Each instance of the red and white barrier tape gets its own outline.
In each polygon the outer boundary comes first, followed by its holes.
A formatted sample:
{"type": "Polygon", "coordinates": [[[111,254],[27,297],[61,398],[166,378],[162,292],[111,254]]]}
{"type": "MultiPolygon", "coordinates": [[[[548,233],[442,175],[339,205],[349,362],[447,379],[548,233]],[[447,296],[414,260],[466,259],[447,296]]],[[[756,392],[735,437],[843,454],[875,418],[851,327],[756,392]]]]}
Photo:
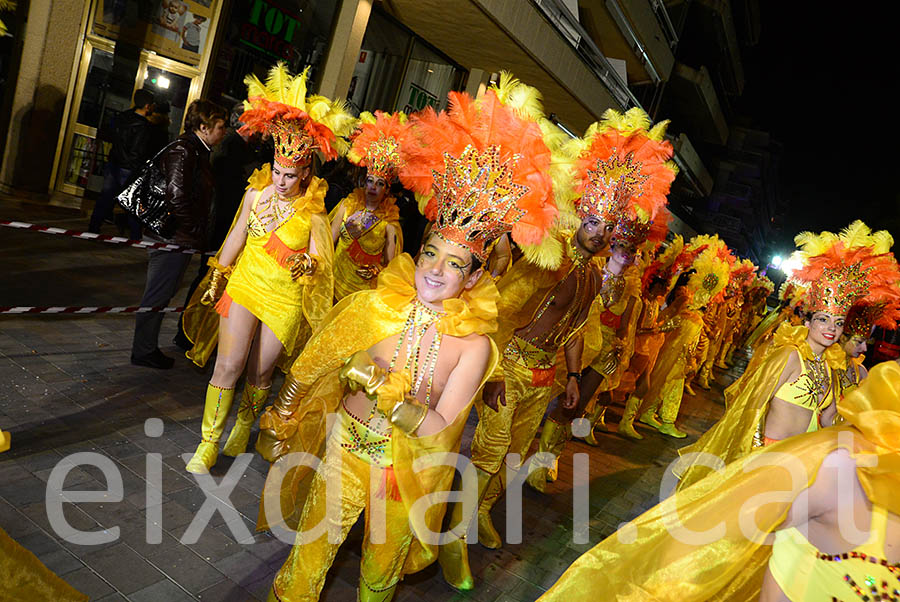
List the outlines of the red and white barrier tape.
{"type": "Polygon", "coordinates": [[[115,244],[121,244],[144,249],[153,249],[190,254],[197,254],[202,252],[195,249],[186,248],[182,246],[161,242],[148,241],[127,239],[123,237],[104,235],[88,232],[79,231],[15,221],[0,220],[0,226],[18,229],[28,230],[51,234],[63,235],[75,238],[105,242],[115,244]]]}
{"type": "Polygon", "coordinates": [[[184,311],[184,307],[143,307],[137,306],[125,307],[28,307],[0,306],[0,314],[86,314],[109,313],[147,313],[151,312],[166,313],[179,313],[184,311]]]}

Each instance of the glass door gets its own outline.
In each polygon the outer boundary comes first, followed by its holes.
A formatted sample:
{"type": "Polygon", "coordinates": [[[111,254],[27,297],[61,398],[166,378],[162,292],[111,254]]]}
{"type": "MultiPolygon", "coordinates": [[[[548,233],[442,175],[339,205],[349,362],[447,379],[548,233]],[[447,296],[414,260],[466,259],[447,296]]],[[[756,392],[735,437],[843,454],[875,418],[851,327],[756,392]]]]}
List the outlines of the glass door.
{"type": "Polygon", "coordinates": [[[168,112],[152,117],[167,134],[158,138],[173,140],[179,134],[187,105],[200,93],[200,79],[199,70],[144,51],[131,67],[127,65],[125,71],[136,74],[134,80],[122,81],[114,70],[114,42],[92,36],[85,40],[69,122],[56,173],[57,188],[63,192],[79,196],[96,196],[102,188],[104,167],[110,151],[115,115],[131,107],[134,91],[144,86],[154,93],[162,109],[167,106],[168,112]]]}

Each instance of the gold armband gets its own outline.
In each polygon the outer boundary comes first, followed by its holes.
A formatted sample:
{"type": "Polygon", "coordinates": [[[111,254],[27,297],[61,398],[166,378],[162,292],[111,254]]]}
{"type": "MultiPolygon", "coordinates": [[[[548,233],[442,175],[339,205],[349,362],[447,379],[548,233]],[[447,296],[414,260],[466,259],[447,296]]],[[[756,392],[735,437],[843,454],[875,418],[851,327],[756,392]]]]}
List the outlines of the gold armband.
{"type": "Polygon", "coordinates": [[[393,408],[390,415],[390,421],[392,425],[398,428],[408,435],[414,434],[421,425],[428,413],[428,407],[420,403],[412,397],[407,397],[407,400],[396,403],[393,408]]]}

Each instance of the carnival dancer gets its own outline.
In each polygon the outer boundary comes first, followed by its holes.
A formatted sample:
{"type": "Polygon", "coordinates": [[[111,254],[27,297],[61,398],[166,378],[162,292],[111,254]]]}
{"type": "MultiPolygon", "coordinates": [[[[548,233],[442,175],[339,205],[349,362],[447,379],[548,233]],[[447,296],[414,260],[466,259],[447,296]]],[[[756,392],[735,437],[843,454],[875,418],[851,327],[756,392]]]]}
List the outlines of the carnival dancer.
{"type": "Polygon", "coordinates": [[[389,189],[395,180],[400,162],[399,146],[407,131],[406,117],[403,113],[386,114],[379,111],[374,115],[364,112],[353,136],[348,158],[352,162],[366,168],[365,186],[354,190],[337,205],[331,214],[332,237],[335,245],[334,260],[334,294],[336,302],[355,291],[375,288],[377,275],[403,248],[399,209],[389,189]]]}
{"type": "Polygon", "coordinates": [[[539,602],[577,602],[642,600],[759,602],[830,600],[890,600],[896,597],[900,567],[900,397],[900,368],[893,361],[877,365],[858,388],[842,400],[839,410],[845,424],[786,440],[734,462],[641,515],[575,561],[539,602]]]}
{"type": "Polygon", "coordinates": [[[836,411],[835,402],[840,396],[839,375],[846,370],[845,354],[837,343],[842,332],[847,313],[854,304],[869,299],[876,302],[892,292],[892,285],[900,279],[896,261],[889,251],[893,238],[885,231],[873,233],[862,221],[856,221],[838,235],[827,232],[819,234],[801,233],[795,239],[799,249],[796,255],[803,267],[793,272],[793,279],[808,283],[806,323],[800,326],[784,325],[776,332],[772,347],[759,367],[743,376],[738,387],[733,385],[726,390],[726,411],[722,418],[694,444],[680,450],[681,455],[690,454],[695,460],[679,470],[680,487],[687,487],[710,472],[709,461],[694,454],[701,452],[720,458],[726,464],[747,454],[753,449],[831,424],[836,411]]]}
{"type": "Polygon", "coordinates": [[[498,293],[492,279],[482,271],[495,242],[507,232],[520,245],[538,244],[557,216],[548,171],[550,157],[536,124],[518,117],[489,91],[477,104],[465,94],[450,93],[450,111],[436,115],[431,109],[410,119],[414,135],[402,150],[401,178],[405,186],[429,199],[424,212],[434,222],[416,263],[407,254],[398,255],[379,275],[377,288],[355,293],[337,305],[297,359],[275,404],[263,415],[257,448],[272,464],[266,486],[276,488],[272,502],[265,493],[259,526],[298,526],[297,542],[275,579],[269,600],[317,600],[338,547],[363,511],[368,529],[362,550],[359,601],[390,601],[401,577],[428,566],[437,557],[436,542],[428,535],[442,532],[443,504],[432,506],[423,514],[411,510],[423,497],[451,489],[455,463],[444,461],[456,453],[474,396],[497,363],[498,353],[488,335],[496,329],[498,293]],[[290,465],[291,451],[325,455],[319,471],[290,465]],[[314,539],[308,533],[328,515],[334,531],[314,539]],[[339,418],[326,442],[326,416],[336,411],[339,418]],[[334,498],[330,477],[341,480],[340,495],[334,498]]]}
{"type": "MultiPolygon", "coordinates": [[[[609,109],[599,123],[591,125],[583,141],[576,141],[576,214],[581,223],[576,231],[561,228],[556,239],[564,250],[558,267],[543,270],[520,260],[497,283],[501,293],[499,329],[494,338],[505,357],[485,389],[472,446],[472,461],[477,469],[481,499],[477,514],[479,541],[489,549],[503,545],[491,521],[490,510],[505,491],[506,472],[518,470],[553,395],[558,353],[563,353],[566,368],[565,397],[573,407],[580,397],[579,384],[582,370],[599,348],[596,323],[586,326],[591,315],[597,322],[604,308],[618,300],[624,284],[620,276],[604,271],[599,254],[606,249],[620,216],[651,221],[663,204],[676,170],[666,162],[673,149],[663,138],[666,122],[652,128],[648,115],[636,107],[623,115],[609,109]]],[[[467,563],[460,569],[442,561],[445,579],[460,590],[471,587],[471,575],[467,563]]]]}
{"type": "Polygon", "coordinates": [[[732,356],[735,343],[740,340],[745,317],[744,310],[745,305],[749,305],[748,293],[756,274],[757,268],[750,259],[744,259],[734,263],[728,285],[734,284],[734,291],[730,311],[732,318],[727,328],[714,365],[724,370],[730,369],[728,362],[732,356]]]}
{"type": "Polygon", "coordinates": [[[275,161],[250,176],[247,192],[221,250],[208,263],[213,269],[197,289],[184,315],[185,332],[194,345],[187,356],[202,367],[218,342],[215,369],[207,390],[202,426],[202,440],[186,468],[189,472],[206,473],[216,462],[220,438],[232,405],[234,388],[249,358],[249,371],[234,427],[222,452],[233,457],[245,451],[253,423],[265,403],[276,363],[286,368],[332,305],[332,244],[323,202],[328,184],[313,174],[313,152],[335,159],[347,144],[340,137],[349,133],[353,119],[340,104],[319,96],[306,97],[307,71],[292,77],[282,62],[271,69],[265,85],[252,74],[245,79],[248,89],[247,109],[241,117],[242,131],[267,133],[275,142],[275,161]]]}
{"type": "Polygon", "coordinates": [[[866,344],[875,326],[890,330],[895,330],[900,319],[900,283],[894,283],[892,289],[876,302],[860,302],[853,306],[848,313],[840,340],[840,344],[847,357],[847,368],[840,377],[841,394],[846,395],[856,387],[869,374],[863,364],[865,358],[866,344]]]}
{"type": "MultiPolygon", "coordinates": [[[[661,433],[676,438],[683,438],[687,435],[675,426],[684,392],[685,373],[689,359],[699,338],[702,325],[702,310],[715,299],[727,286],[729,275],[727,249],[723,242],[714,239],[692,264],[693,271],[683,289],[681,307],[676,316],[671,319],[675,328],[668,333],[653,371],[648,378],[646,387],[638,387],[625,403],[632,416],[640,416],[639,421],[655,428],[661,433]]],[[[642,439],[638,432],[622,432],[633,439],[642,439]]]]}

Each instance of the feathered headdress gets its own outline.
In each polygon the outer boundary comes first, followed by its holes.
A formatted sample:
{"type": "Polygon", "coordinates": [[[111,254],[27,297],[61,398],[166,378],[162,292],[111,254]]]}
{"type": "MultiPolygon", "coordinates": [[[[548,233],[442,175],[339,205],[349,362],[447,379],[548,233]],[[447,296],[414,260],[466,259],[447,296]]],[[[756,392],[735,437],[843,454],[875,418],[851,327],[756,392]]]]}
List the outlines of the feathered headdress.
{"type": "Polygon", "coordinates": [[[466,247],[480,260],[485,261],[500,235],[510,232],[513,239],[526,253],[545,239],[558,214],[550,175],[551,153],[544,140],[540,127],[532,120],[523,118],[500,101],[495,91],[488,90],[478,104],[466,93],[450,92],[448,111],[437,113],[431,107],[409,118],[414,132],[410,144],[401,148],[404,164],[400,171],[400,179],[407,188],[426,200],[424,213],[434,224],[432,231],[452,242],[466,247]]]}
{"type": "Polygon", "coordinates": [[[849,337],[857,336],[868,340],[874,326],[878,326],[890,330],[896,330],[898,320],[900,320],[900,303],[894,300],[888,302],[871,304],[865,303],[856,304],[851,308],[846,317],[843,330],[843,334],[849,337]]]}
{"type": "Polygon", "coordinates": [[[707,305],[718,297],[724,290],[729,280],[730,267],[726,259],[714,247],[705,249],[694,261],[691,266],[695,271],[691,276],[687,285],[692,294],[691,306],[696,309],[707,305]]]}
{"type": "Polygon", "coordinates": [[[645,221],[638,217],[624,217],[617,222],[612,235],[612,244],[623,243],[634,248],[638,248],[646,242],[657,244],[666,238],[668,231],[668,219],[670,214],[665,208],[661,208],[657,214],[655,219],[651,221],[645,221]]]}
{"type": "Polygon", "coordinates": [[[389,183],[394,180],[402,161],[400,147],[408,135],[409,129],[406,115],[400,112],[393,114],[376,111],[375,115],[365,111],[360,115],[357,127],[351,137],[351,147],[346,156],[354,164],[366,167],[369,174],[385,179],[389,183]]]}
{"type": "Polygon", "coordinates": [[[625,218],[636,218],[649,223],[667,202],[667,194],[678,170],[670,160],[673,155],[673,146],[663,138],[669,121],[663,121],[653,126],[649,117],[642,109],[635,107],[622,114],[612,109],[607,110],[600,121],[591,125],[582,139],[575,139],[570,144],[569,151],[575,159],[576,192],[580,198],[576,202],[577,215],[582,219],[588,215],[594,215],[609,223],[625,218]]]}
{"type": "Polygon", "coordinates": [[[823,232],[819,234],[804,232],[794,237],[798,248],[794,256],[803,266],[793,272],[792,278],[809,284],[806,310],[810,312],[822,311],[839,316],[846,316],[852,306],[857,303],[875,304],[894,294],[896,284],[900,277],[897,264],[889,250],[893,243],[891,235],[886,231],[873,232],[861,221],[857,220],[838,234],[823,232]]]}
{"type": "Polygon", "coordinates": [[[284,63],[279,63],[270,70],[264,85],[253,73],[243,79],[248,88],[248,98],[245,102],[245,111],[240,117],[242,133],[261,132],[271,134],[275,147],[275,163],[288,168],[307,164],[313,152],[320,151],[327,161],[347,152],[348,143],[342,138],[350,134],[356,119],[346,111],[345,104],[341,100],[333,101],[321,95],[306,96],[308,67],[298,76],[291,76],[284,63]]]}
{"type": "Polygon", "coordinates": [[[670,270],[676,259],[685,247],[682,235],[675,235],[674,239],[668,243],[666,247],[660,255],[649,263],[642,276],[642,290],[646,293],[649,287],[650,282],[656,277],[669,281],[671,276],[670,270]]]}
{"type": "MultiPolygon", "coordinates": [[[[0,0],[0,12],[4,11],[13,10],[16,8],[16,3],[8,0],[0,0]]],[[[0,20],[0,37],[5,36],[7,32],[7,28],[2,20],[0,20]]]]}
{"type": "Polygon", "coordinates": [[[731,272],[729,282],[729,291],[733,294],[746,291],[752,283],[756,273],[757,267],[751,260],[746,259],[736,261],[731,267],[731,272]]]}

